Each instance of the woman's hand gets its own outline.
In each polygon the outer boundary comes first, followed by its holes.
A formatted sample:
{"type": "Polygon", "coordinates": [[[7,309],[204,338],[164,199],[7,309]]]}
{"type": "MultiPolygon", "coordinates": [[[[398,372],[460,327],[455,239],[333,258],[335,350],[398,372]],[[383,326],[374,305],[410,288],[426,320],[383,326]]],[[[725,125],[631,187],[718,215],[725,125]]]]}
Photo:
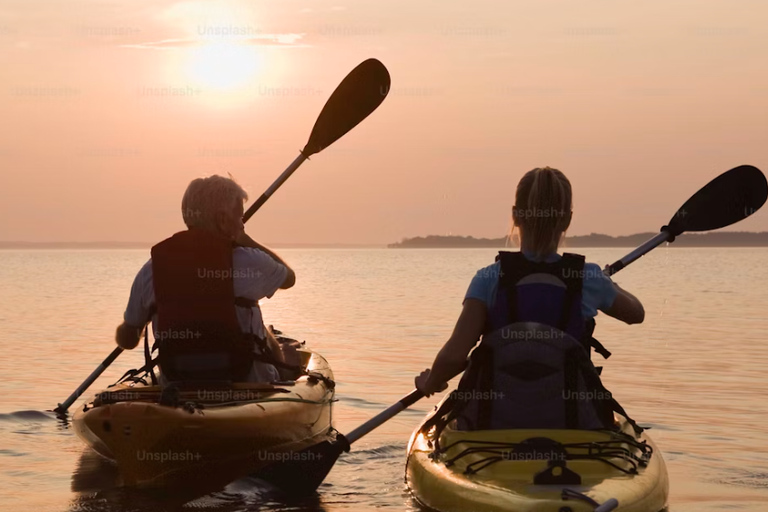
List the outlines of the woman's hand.
{"type": "Polygon", "coordinates": [[[427,369],[415,378],[415,387],[427,397],[435,393],[443,391],[447,389],[449,383],[437,383],[431,382],[430,376],[431,374],[431,369],[427,369]]]}

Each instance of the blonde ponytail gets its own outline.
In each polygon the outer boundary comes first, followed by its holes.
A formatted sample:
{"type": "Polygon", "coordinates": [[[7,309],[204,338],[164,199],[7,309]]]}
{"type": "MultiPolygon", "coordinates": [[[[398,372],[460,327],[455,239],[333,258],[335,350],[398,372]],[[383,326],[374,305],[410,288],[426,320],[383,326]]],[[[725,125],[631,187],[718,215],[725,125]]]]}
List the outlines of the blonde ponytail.
{"type": "Polygon", "coordinates": [[[548,167],[534,169],[525,174],[518,184],[516,195],[516,203],[513,209],[513,223],[520,228],[522,244],[524,238],[525,246],[538,259],[544,258],[548,253],[556,252],[561,237],[571,223],[572,191],[570,182],[561,171],[548,167]]]}

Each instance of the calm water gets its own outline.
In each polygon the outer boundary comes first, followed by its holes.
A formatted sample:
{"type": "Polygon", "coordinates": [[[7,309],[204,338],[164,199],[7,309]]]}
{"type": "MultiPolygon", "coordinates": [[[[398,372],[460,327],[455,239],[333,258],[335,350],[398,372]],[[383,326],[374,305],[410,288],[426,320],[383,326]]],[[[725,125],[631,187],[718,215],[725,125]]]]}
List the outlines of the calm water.
{"type": "MultiPolygon", "coordinates": [[[[671,475],[671,512],[736,510],[762,512],[768,502],[768,428],[766,424],[768,385],[768,318],[768,249],[685,249],[661,247],[616,276],[617,281],[644,301],[647,321],[639,326],[627,326],[601,315],[596,335],[614,354],[603,373],[606,385],[638,421],[654,426],[650,433],[663,452],[671,475]]],[[[0,510],[71,511],[164,510],[147,496],[108,488],[112,469],[90,455],[72,431],[46,411],[64,399],[114,347],[113,333],[122,316],[133,276],[149,255],[143,250],[25,251],[0,251],[0,510]]],[[[429,365],[452,329],[466,288],[475,270],[493,261],[494,250],[293,250],[280,251],[298,272],[298,286],[262,303],[266,320],[290,335],[305,340],[330,360],[339,382],[335,426],[344,433],[411,391],[415,374],[429,365]]],[[[281,503],[246,478],[183,507],[188,510],[224,511],[247,510],[362,510],[384,507],[394,510],[418,510],[403,485],[405,446],[412,429],[439,399],[424,400],[363,439],[339,461],[315,499],[298,505],[281,503]]],[[[139,350],[123,354],[90,390],[105,388],[126,370],[143,363],[139,350]]],[[[628,251],[620,249],[583,250],[591,261],[608,264],[628,251]]]]}

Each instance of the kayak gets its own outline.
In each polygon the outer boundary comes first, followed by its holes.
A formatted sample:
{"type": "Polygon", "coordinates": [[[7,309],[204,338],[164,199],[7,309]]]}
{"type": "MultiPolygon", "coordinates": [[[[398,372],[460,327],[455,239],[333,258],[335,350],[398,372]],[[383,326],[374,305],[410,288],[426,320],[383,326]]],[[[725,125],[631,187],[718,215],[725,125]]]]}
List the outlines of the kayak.
{"type": "Polygon", "coordinates": [[[334,432],[331,423],[331,408],[334,396],[333,374],[327,361],[318,353],[305,349],[301,350],[303,374],[294,380],[269,383],[209,383],[163,389],[142,382],[118,383],[99,393],[72,416],[73,427],[77,435],[98,454],[116,463],[123,486],[154,488],[170,486],[206,475],[214,475],[231,481],[273,464],[289,460],[297,451],[331,438],[334,432]]]}
{"type": "Polygon", "coordinates": [[[435,427],[423,424],[415,430],[409,442],[406,466],[406,482],[413,495],[421,504],[441,512],[490,511],[541,512],[589,512],[608,510],[623,512],[658,512],[666,506],[669,489],[667,470],[662,456],[645,432],[638,435],[626,419],[615,413],[617,430],[504,430],[458,431],[454,419],[437,434],[435,427]]]}

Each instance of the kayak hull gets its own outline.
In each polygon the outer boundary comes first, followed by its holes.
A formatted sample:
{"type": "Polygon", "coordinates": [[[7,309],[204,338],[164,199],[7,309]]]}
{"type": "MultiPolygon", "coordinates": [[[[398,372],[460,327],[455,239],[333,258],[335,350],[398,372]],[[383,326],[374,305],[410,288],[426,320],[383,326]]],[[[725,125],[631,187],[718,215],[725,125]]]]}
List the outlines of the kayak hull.
{"type": "Polygon", "coordinates": [[[180,395],[179,406],[160,405],[157,401],[160,392],[157,386],[115,386],[97,395],[124,398],[114,403],[102,404],[98,399],[73,415],[73,427],[77,435],[92,449],[117,465],[123,485],[139,487],[167,487],[199,477],[214,475],[226,482],[256,471],[272,463],[290,459],[296,451],[329,439],[332,433],[331,408],[334,395],[332,382],[333,374],[326,360],[313,351],[306,369],[320,378],[304,376],[291,383],[263,384],[239,383],[225,387],[187,390],[180,395]]]}
{"type": "MultiPolygon", "coordinates": [[[[472,474],[464,474],[467,467],[474,462],[474,469],[488,461],[489,452],[472,453],[459,458],[449,466],[445,464],[475,442],[486,443],[490,441],[501,446],[512,446],[528,439],[545,438],[564,444],[616,442],[619,447],[624,436],[606,431],[556,430],[503,430],[464,432],[455,430],[455,424],[447,425],[439,437],[440,452],[435,452],[434,431],[426,432],[420,426],[414,433],[410,440],[406,465],[406,482],[413,496],[423,505],[441,512],[498,512],[503,511],[526,512],[592,512],[596,506],[585,500],[571,497],[563,498],[563,489],[575,491],[600,504],[614,498],[619,502],[618,512],[658,512],[666,506],[669,488],[667,471],[662,457],[649,437],[643,433],[637,436],[624,417],[616,416],[621,432],[650,447],[653,451],[645,466],[640,465],[636,474],[627,474],[599,460],[567,460],[566,467],[581,476],[581,484],[559,484],[537,485],[533,483],[534,476],[547,468],[548,461],[538,457],[506,456],[472,474]]],[[[630,466],[623,459],[610,457],[610,461],[628,470],[630,466]]],[[[569,453],[579,453],[578,449],[567,448],[569,453]]]]}

